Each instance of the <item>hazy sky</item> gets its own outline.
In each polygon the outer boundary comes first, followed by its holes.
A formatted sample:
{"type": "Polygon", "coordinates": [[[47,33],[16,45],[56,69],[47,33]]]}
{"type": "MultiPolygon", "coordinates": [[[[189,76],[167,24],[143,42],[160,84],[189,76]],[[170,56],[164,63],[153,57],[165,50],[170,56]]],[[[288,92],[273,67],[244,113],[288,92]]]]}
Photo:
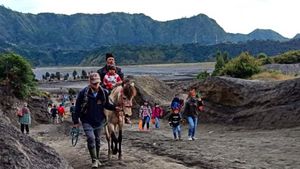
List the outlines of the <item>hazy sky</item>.
{"type": "Polygon", "coordinates": [[[211,18],[215,19],[220,26],[227,32],[234,33],[249,33],[257,28],[266,29],[271,29],[286,37],[291,38],[300,32],[300,13],[298,12],[300,7],[300,0],[0,0],[0,4],[13,10],[28,13],[33,13],[50,12],[63,14],[86,13],[102,13],[115,12],[138,13],[143,13],[156,20],[163,21],[193,16],[202,13],[207,15],[211,18]]]}

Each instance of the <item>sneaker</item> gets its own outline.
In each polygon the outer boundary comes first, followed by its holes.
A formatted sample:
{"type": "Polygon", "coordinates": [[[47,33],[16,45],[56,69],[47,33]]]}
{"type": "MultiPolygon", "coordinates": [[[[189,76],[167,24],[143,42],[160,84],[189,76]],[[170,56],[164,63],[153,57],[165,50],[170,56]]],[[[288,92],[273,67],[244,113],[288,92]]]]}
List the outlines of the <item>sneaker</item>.
{"type": "Polygon", "coordinates": [[[197,140],[199,138],[193,137],[192,136],[192,140],[197,140]]]}
{"type": "Polygon", "coordinates": [[[92,163],[92,168],[98,168],[100,162],[98,161],[100,160],[94,160],[92,163]]]}
{"type": "Polygon", "coordinates": [[[192,137],[189,137],[188,140],[191,141],[193,140],[192,137]]]}

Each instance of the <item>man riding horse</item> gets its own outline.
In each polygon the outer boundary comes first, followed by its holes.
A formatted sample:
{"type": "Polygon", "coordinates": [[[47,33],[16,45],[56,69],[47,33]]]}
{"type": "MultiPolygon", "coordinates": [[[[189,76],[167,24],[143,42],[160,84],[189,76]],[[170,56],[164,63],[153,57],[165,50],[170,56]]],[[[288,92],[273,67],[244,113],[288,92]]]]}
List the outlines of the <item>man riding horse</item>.
{"type": "MultiPolygon", "coordinates": [[[[103,84],[101,84],[104,88],[103,81],[104,83],[104,78],[105,76],[109,71],[110,66],[115,65],[115,59],[113,54],[111,53],[106,53],[106,57],[105,55],[106,61],[106,65],[100,69],[98,70],[97,71],[100,76],[101,83],[103,84]]],[[[121,68],[116,66],[115,70],[116,72],[120,77],[123,82],[124,79],[124,75],[121,69],[121,68]]],[[[133,114],[127,114],[126,112],[125,117],[125,123],[130,124],[131,124],[130,117],[133,114]]]]}

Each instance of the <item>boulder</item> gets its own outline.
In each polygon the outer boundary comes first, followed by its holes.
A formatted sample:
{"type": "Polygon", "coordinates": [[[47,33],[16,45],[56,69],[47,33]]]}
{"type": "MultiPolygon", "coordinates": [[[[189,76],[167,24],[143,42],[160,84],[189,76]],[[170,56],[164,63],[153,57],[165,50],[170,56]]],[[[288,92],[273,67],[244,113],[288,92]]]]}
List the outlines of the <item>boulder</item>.
{"type": "Polygon", "coordinates": [[[206,81],[197,83],[193,86],[200,90],[205,100],[205,112],[200,114],[200,121],[205,122],[216,122],[243,125],[256,128],[275,128],[299,126],[300,124],[300,78],[294,79],[292,80],[268,82],[255,80],[247,80],[224,77],[210,77],[206,81]]]}
{"type": "Polygon", "coordinates": [[[175,92],[174,90],[173,90],[162,81],[150,76],[129,76],[128,78],[135,83],[135,86],[137,90],[137,95],[134,99],[133,104],[133,116],[137,118],[139,110],[141,104],[146,100],[150,103],[151,106],[154,106],[154,103],[158,103],[162,106],[165,111],[169,111],[168,109],[171,102],[174,96],[175,92]]]}
{"type": "Polygon", "coordinates": [[[11,123],[8,117],[5,116],[4,113],[0,113],[1,114],[0,119],[0,128],[1,132],[0,143],[0,168],[15,169],[19,168],[30,169],[71,169],[72,167],[68,165],[68,164],[59,154],[55,152],[55,150],[47,146],[42,143],[37,142],[29,136],[23,134],[15,127],[11,123]]]}

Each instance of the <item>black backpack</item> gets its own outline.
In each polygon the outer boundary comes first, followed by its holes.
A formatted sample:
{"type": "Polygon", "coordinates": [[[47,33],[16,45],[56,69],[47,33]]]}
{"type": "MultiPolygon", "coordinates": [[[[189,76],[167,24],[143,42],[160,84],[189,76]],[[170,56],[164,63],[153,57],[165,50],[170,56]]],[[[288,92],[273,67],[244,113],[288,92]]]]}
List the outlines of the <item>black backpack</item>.
{"type": "MultiPolygon", "coordinates": [[[[91,90],[89,86],[87,86],[84,90],[84,95],[83,102],[81,106],[80,114],[86,114],[88,105],[88,92],[91,90]]],[[[103,105],[106,103],[106,97],[105,93],[106,94],[104,90],[101,86],[99,86],[100,90],[99,88],[98,94],[102,95],[101,96],[100,98],[103,105]]]]}

